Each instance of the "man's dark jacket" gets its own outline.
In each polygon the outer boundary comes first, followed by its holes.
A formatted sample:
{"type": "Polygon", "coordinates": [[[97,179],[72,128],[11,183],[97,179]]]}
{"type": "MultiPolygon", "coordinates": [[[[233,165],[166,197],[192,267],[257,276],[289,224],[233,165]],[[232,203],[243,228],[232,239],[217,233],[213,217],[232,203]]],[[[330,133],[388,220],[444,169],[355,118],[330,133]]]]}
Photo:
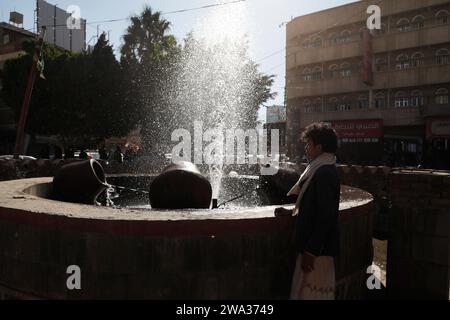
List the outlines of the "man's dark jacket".
{"type": "Polygon", "coordinates": [[[306,190],[300,203],[299,214],[296,220],[296,243],[298,252],[302,253],[308,252],[316,256],[330,256],[337,257],[339,250],[338,213],[339,212],[340,184],[338,173],[335,165],[324,165],[319,168],[313,176],[307,190],[306,190]]]}

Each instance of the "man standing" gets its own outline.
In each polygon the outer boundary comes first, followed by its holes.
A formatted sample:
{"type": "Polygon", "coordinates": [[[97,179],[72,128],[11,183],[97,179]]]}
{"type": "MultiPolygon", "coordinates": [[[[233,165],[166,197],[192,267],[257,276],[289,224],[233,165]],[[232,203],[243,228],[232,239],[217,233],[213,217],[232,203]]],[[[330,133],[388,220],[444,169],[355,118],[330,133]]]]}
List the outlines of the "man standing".
{"type": "Polygon", "coordinates": [[[338,145],[337,135],[333,129],[322,123],[314,123],[306,128],[301,138],[306,142],[305,153],[310,162],[298,181],[287,195],[297,194],[298,196],[294,210],[282,208],[275,209],[275,216],[292,215],[297,216],[295,229],[296,233],[295,241],[298,254],[291,289],[291,299],[317,299],[321,300],[334,299],[335,291],[335,269],[334,260],[338,253],[339,248],[338,217],[340,194],[340,184],[336,166],[336,159],[335,155],[338,145]]]}

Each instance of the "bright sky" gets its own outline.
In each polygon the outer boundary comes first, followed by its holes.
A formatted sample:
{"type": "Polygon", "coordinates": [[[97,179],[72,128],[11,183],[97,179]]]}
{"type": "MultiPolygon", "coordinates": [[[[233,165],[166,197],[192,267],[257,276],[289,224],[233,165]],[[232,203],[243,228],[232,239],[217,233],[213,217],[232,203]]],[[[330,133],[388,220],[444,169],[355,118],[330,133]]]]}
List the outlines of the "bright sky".
{"type": "MultiPolygon", "coordinates": [[[[273,101],[269,101],[266,105],[277,104],[283,104],[285,69],[285,37],[285,25],[280,25],[294,17],[352,2],[352,0],[247,0],[243,2],[222,6],[164,15],[164,18],[171,22],[171,31],[180,42],[188,32],[202,26],[216,14],[218,10],[226,10],[231,16],[235,11],[243,21],[239,20],[240,27],[236,30],[248,34],[251,58],[260,64],[260,71],[277,76],[272,90],[278,92],[277,98],[273,101]]],[[[46,0],[51,4],[55,4],[62,9],[66,10],[70,5],[77,5],[81,10],[82,17],[86,19],[88,23],[103,20],[124,18],[141,12],[144,5],[149,5],[154,10],[165,12],[194,8],[214,4],[228,2],[233,0],[125,0],[46,0]]],[[[17,11],[24,14],[24,29],[33,29],[34,12],[36,4],[36,0],[0,0],[0,21],[9,21],[9,11],[17,11]]],[[[121,38],[128,25],[128,20],[119,22],[103,23],[99,25],[100,30],[109,31],[111,42],[116,50],[120,50],[121,38]]],[[[90,44],[95,44],[96,25],[87,25],[87,41],[91,40],[90,44]]],[[[265,119],[265,111],[263,107],[260,112],[260,120],[265,119]]]]}

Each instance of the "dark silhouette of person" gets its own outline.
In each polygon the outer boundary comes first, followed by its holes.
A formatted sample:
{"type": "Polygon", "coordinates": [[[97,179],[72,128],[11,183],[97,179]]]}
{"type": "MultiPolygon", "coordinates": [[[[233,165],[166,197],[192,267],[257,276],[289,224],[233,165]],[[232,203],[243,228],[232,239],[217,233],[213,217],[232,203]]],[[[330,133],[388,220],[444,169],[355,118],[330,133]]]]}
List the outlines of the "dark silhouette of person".
{"type": "Polygon", "coordinates": [[[99,155],[101,160],[107,160],[108,158],[108,154],[106,150],[104,145],[102,145],[99,150],[99,155]]]}
{"type": "Polygon", "coordinates": [[[275,216],[296,215],[295,230],[295,243],[298,254],[291,289],[291,299],[296,300],[321,299],[326,300],[335,298],[335,266],[334,261],[339,252],[339,236],[338,219],[340,196],[340,183],[336,163],[335,155],[337,151],[338,141],[336,132],[330,127],[323,123],[314,123],[306,128],[302,136],[307,141],[305,152],[310,162],[298,181],[287,195],[299,195],[294,209],[279,208],[275,209],[275,216]]]}
{"type": "Polygon", "coordinates": [[[63,155],[62,157],[62,150],[59,146],[55,145],[54,148],[54,159],[62,159],[63,155]]]}
{"type": "Polygon", "coordinates": [[[117,162],[119,163],[123,163],[123,156],[120,146],[116,146],[116,150],[114,151],[112,159],[117,162]]]}

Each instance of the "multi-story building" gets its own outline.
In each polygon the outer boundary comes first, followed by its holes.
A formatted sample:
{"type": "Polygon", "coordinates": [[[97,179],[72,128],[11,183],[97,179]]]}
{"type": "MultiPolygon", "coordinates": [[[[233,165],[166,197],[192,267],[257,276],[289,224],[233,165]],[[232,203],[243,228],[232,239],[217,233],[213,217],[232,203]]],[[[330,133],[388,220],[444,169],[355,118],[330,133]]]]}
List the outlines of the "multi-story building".
{"type": "Polygon", "coordinates": [[[291,158],[300,158],[304,155],[302,145],[299,141],[301,132],[308,124],[318,121],[330,122],[338,133],[341,145],[338,157],[340,162],[367,164],[416,165],[423,161],[430,166],[441,167],[450,164],[450,106],[449,102],[450,76],[450,2],[446,0],[392,0],[370,1],[365,0],[298,17],[287,23],[286,61],[287,115],[287,139],[288,153],[291,158]],[[367,31],[368,7],[375,4],[381,8],[381,29],[367,31]]]}

